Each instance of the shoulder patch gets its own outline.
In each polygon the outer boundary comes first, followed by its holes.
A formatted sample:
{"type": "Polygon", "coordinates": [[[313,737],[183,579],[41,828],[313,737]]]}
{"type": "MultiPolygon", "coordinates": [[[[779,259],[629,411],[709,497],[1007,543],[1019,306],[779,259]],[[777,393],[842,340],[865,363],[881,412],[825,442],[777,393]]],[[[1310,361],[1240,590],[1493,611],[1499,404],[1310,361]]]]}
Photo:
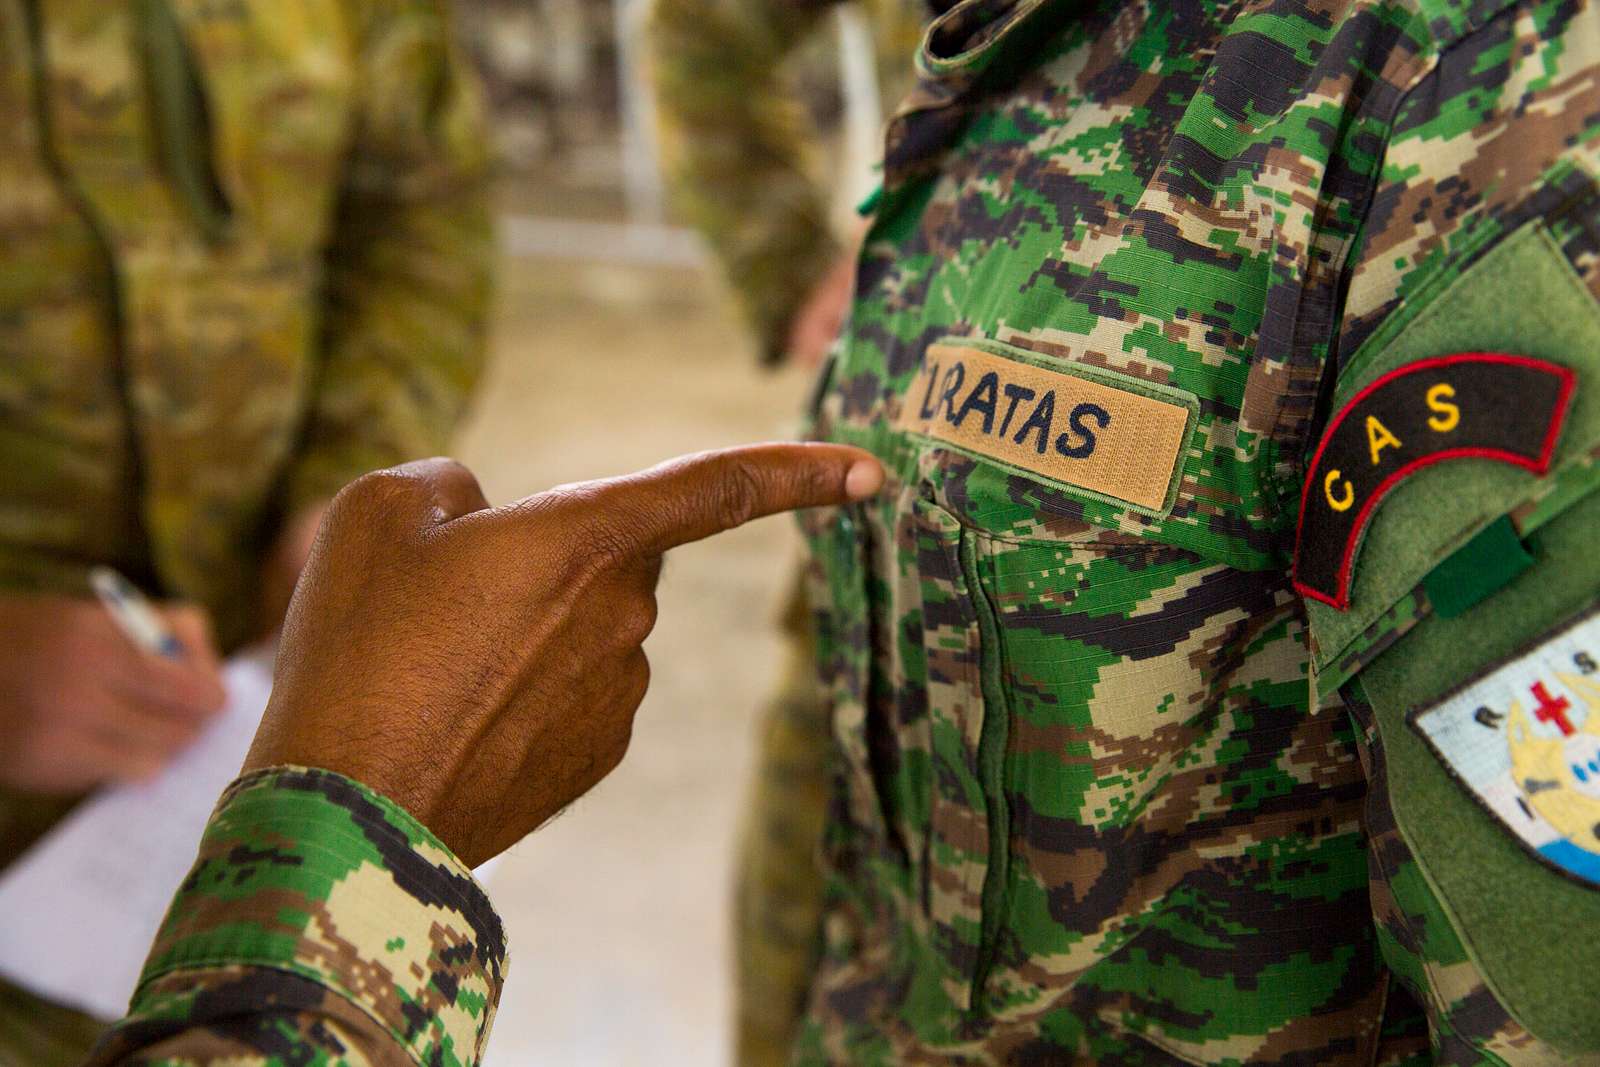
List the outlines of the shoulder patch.
{"type": "Polygon", "coordinates": [[[1405,477],[1433,463],[1456,458],[1484,458],[1515,465],[1541,475],[1547,471],[1576,383],[1574,371],[1558,364],[1522,356],[1491,353],[1462,353],[1414,361],[1378,378],[1351,398],[1332,418],[1305,478],[1296,538],[1293,586],[1304,596],[1346,610],[1352,565],[1364,529],[1382,498],[1405,477]]]}
{"type": "Polygon", "coordinates": [[[1062,362],[1048,365],[965,345],[935,343],[926,354],[897,421],[899,428],[979,455],[1023,472],[1154,514],[1170,508],[1181,464],[1198,410],[1198,401],[1190,394],[1130,378],[1111,371],[1062,362]]]}
{"type": "Polygon", "coordinates": [[[1496,666],[1436,704],[1414,712],[1408,720],[1459,784],[1528,850],[1559,871],[1591,886],[1600,887],[1600,608],[1591,608],[1586,614],[1549,634],[1536,645],[1496,666]]]}

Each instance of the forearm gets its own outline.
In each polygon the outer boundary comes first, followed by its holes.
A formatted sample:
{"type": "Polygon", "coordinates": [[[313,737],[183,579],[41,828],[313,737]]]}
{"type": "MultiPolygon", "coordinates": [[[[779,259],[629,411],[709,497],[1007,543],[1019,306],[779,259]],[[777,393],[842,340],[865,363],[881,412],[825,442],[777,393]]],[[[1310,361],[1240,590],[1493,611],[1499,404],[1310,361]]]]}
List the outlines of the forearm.
{"type": "Polygon", "coordinates": [[[828,195],[816,175],[817,135],[782,81],[785,58],[816,28],[830,2],[778,3],[771,0],[733,4],[711,0],[657,0],[650,31],[668,170],[685,216],[706,237],[757,340],[767,355],[781,351],[790,322],[804,298],[842,252],[829,229],[828,195]]]}
{"type": "Polygon", "coordinates": [[[498,917],[467,869],[434,835],[392,801],[332,772],[280,767],[245,776],[227,788],[204,834],[195,865],[174,899],[126,1016],[91,1057],[91,1067],[134,1062],[243,1065],[291,1062],[472,1065],[480,1061],[501,988],[506,960],[505,938],[498,917]]]}

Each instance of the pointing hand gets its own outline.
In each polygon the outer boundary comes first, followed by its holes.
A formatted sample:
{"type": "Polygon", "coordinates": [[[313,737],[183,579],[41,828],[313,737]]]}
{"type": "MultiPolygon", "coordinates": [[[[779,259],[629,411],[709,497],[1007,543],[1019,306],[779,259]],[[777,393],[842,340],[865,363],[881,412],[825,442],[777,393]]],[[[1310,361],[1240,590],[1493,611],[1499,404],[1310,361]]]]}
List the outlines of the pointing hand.
{"type": "Polygon", "coordinates": [[[287,615],[272,698],[244,770],[287,763],[326,768],[355,778],[406,806],[471,866],[508,848],[601,780],[623,758],[649,677],[642,643],[656,622],[655,587],[665,551],[780,511],[863,499],[880,489],[884,472],[866,452],[835,445],[767,444],[697,454],[620,478],[562,486],[495,509],[489,507],[470,471],[450,460],[434,459],[370,474],[349,485],[332,503],[287,615]]]}

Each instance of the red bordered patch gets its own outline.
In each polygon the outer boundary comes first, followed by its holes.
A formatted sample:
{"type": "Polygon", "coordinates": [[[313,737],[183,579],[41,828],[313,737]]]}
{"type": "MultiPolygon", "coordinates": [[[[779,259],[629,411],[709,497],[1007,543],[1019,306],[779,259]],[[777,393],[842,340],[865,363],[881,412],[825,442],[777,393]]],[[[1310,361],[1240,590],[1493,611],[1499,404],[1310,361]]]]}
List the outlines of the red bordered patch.
{"type": "Polygon", "coordinates": [[[1302,595],[1346,611],[1352,566],[1362,535],[1378,504],[1399,482],[1420,469],[1448,459],[1481,458],[1512,464],[1540,475],[1546,473],[1575,388],[1576,374],[1565,366],[1525,356],[1474,352],[1417,360],[1386,374],[1364,387],[1333,416],[1305,477],[1296,539],[1294,586],[1302,595]]]}

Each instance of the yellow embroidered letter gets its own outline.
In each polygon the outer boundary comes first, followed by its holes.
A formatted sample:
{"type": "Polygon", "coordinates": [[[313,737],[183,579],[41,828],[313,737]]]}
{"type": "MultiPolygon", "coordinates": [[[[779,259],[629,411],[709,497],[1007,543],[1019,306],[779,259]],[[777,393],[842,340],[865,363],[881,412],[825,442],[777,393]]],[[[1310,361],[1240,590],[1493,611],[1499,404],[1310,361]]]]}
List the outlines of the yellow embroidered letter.
{"type": "Polygon", "coordinates": [[[1380,461],[1380,451],[1386,447],[1399,447],[1403,443],[1397,438],[1373,415],[1368,415],[1366,419],[1366,428],[1372,465],[1377,465],[1380,461]]]}
{"type": "Polygon", "coordinates": [[[1341,473],[1337,468],[1328,471],[1324,481],[1324,491],[1329,505],[1334,511],[1341,512],[1348,510],[1354,502],[1354,495],[1353,488],[1348,480],[1343,480],[1344,492],[1342,498],[1335,498],[1333,488],[1335,482],[1341,480],[1341,473]]]}
{"type": "Polygon", "coordinates": [[[1429,409],[1439,413],[1427,419],[1429,427],[1436,432],[1443,433],[1451,431],[1460,423],[1460,409],[1456,404],[1450,403],[1449,398],[1455,397],[1455,390],[1449,383],[1439,383],[1427,389],[1426,402],[1429,409]]]}

